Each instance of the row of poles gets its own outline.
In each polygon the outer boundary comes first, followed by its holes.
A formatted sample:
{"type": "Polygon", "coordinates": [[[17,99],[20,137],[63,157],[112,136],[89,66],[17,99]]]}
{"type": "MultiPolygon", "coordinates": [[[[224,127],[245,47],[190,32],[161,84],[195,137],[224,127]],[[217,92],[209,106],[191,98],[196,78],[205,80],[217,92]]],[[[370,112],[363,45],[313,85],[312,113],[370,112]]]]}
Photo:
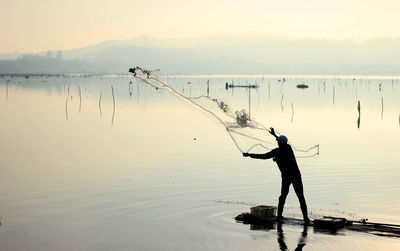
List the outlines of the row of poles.
{"type": "MultiPolygon", "coordinates": [[[[70,96],[70,84],[68,80],[67,79],[67,83],[64,84],[64,91],[68,94],[66,95],[65,108],[65,115],[67,120],[69,119],[68,112],[68,103],[71,98],[72,101],[72,96],[70,96]]],[[[115,107],[116,105],[114,88],[112,84],[111,86],[111,91],[113,103],[113,108],[111,122],[111,126],[113,126],[115,115],[115,107]]],[[[81,112],[82,102],[82,93],[80,85],[79,87],[78,85],[79,103],[79,113],[81,112]]],[[[102,92],[100,92],[98,104],[99,109],[100,117],[102,117],[102,105],[101,107],[102,99],[102,92]]]]}

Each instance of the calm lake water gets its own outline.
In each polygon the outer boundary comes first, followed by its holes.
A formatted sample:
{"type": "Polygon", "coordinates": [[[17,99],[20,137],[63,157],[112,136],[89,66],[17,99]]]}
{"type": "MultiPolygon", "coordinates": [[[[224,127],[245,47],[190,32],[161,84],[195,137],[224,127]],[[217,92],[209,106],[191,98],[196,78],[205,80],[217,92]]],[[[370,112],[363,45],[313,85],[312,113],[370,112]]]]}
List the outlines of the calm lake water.
{"type": "MultiPolygon", "coordinates": [[[[304,250],[400,250],[400,239],[355,232],[343,229],[335,233],[321,232],[309,227],[305,233],[302,225],[286,224],[280,228],[252,230],[250,226],[235,222],[234,217],[255,205],[276,205],[280,190],[280,172],[273,161],[243,158],[222,126],[211,116],[184,101],[161,90],[157,90],[129,76],[86,77],[73,75],[68,77],[0,77],[0,250],[277,250],[287,248],[292,251],[299,245],[305,245],[304,250]]],[[[372,222],[400,223],[400,79],[396,77],[382,77],[276,76],[200,75],[196,76],[165,76],[161,78],[186,96],[206,95],[209,80],[209,96],[223,100],[235,109],[250,109],[252,118],[267,126],[272,126],[287,136],[292,144],[298,146],[320,145],[320,155],[312,158],[298,158],[311,219],[325,215],[340,216],[355,220],[366,218],[372,222]],[[225,89],[225,82],[237,84],[259,84],[259,89],[233,88],[225,89]],[[300,90],[296,85],[306,83],[310,88],[300,90]],[[360,117],[357,109],[358,100],[361,106],[360,117]],[[286,82],[277,81],[286,77],[286,82]]],[[[301,218],[301,213],[295,193],[291,187],[284,212],[284,216],[301,218]]]]}

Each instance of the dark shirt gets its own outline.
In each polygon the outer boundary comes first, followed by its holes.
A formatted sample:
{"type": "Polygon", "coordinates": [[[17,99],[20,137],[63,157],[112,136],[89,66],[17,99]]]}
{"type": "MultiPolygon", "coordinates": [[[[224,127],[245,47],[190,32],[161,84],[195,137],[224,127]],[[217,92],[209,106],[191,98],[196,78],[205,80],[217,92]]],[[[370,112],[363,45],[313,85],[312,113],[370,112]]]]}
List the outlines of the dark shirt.
{"type": "Polygon", "coordinates": [[[300,172],[297,164],[295,156],[291,147],[289,144],[279,146],[271,151],[264,154],[250,154],[248,155],[252,158],[263,159],[267,159],[274,158],[281,172],[282,179],[283,178],[291,178],[295,177],[300,176],[300,172]]]}

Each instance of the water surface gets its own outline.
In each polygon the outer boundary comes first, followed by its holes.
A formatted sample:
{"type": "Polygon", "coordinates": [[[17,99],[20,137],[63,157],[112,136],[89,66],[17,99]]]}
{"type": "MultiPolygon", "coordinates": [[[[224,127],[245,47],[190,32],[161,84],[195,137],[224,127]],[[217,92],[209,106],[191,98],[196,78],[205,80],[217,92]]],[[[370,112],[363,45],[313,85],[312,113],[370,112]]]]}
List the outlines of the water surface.
{"type": "MultiPolygon", "coordinates": [[[[212,117],[178,98],[126,76],[103,76],[31,77],[0,77],[0,213],[1,217],[0,236],[1,250],[227,250],[252,250],[257,249],[276,250],[283,247],[282,242],[292,251],[299,244],[305,244],[304,250],[393,250],[400,248],[399,239],[341,230],[334,234],[307,229],[306,236],[301,225],[284,225],[280,228],[251,230],[249,225],[238,224],[232,218],[258,204],[276,205],[280,190],[280,173],[274,162],[243,158],[221,125],[212,117]]],[[[262,76],[213,75],[186,76],[162,76],[161,78],[186,96],[206,95],[209,80],[209,95],[225,101],[233,108],[250,110],[253,118],[267,126],[274,126],[278,131],[287,135],[291,143],[298,146],[320,145],[320,155],[314,158],[298,158],[311,218],[316,218],[323,215],[340,216],[355,220],[366,218],[373,222],[400,223],[400,158],[398,154],[400,134],[400,85],[398,77],[262,76]],[[225,82],[237,84],[258,83],[259,89],[236,88],[225,90],[225,82]],[[302,90],[295,86],[302,83],[310,87],[302,90]],[[360,115],[357,109],[358,100],[361,106],[360,115]]],[[[284,214],[291,217],[302,217],[297,199],[291,188],[284,214]]]]}

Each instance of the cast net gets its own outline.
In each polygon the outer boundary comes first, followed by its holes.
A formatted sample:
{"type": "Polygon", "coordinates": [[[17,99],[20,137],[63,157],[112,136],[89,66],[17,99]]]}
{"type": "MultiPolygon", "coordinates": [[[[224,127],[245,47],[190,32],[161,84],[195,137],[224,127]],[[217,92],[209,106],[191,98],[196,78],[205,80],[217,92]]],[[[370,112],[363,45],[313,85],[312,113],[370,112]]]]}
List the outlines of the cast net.
{"type": "MultiPolygon", "coordinates": [[[[254,118],[251,118],[249,114],[245,109],[235,110],[226,103],[224,101],[204,95],[193,97],[188,97],[178,91],[160,79],[158,75],[159,71],[146,70],[139,67],[130,68],[129,70],[137,79],[159,91],[164,91],[179,98],[203,111],[212,117],[223,126],[239,151],[243,153],[247,152],[252,153],[264,153],[277,147],[277,143],[269,133],[269,129],[262,124],[257,122],[254,118]]],[[[314,145],[306,147],[297,147],[292,145],[293,150],[297,152],[296,157],[301,158],[305,158],[317,156],[319,153],[319,145],[314,145]]],[[[278,136],[280,132],[275,131],[278,136]]]]}

